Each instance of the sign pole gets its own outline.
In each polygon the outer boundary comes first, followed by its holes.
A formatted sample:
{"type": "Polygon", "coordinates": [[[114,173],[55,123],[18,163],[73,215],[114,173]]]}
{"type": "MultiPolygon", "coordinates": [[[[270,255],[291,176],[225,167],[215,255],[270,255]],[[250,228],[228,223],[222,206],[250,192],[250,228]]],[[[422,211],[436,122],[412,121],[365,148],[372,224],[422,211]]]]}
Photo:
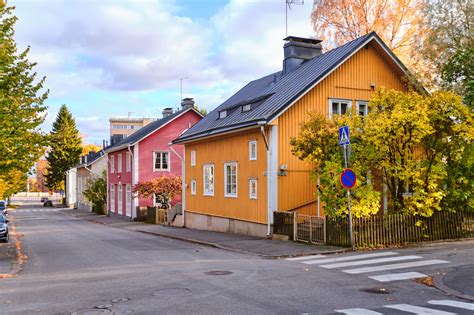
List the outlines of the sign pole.
{"type": "MultiPolygon", "coordinates": [[[[350,141],[349,126],[344,126],[339,129],[339,143],[343,150],[344,160],[346,169],[343,173],[349,168],[350,161],[350,141]]],[[[351,248],[354,249],[353,232],[353,226],[351,210],[351,201],[350,188],[353,186],[346,186],[343,182],[343,186],[346,187],[347,193],[348,206],[349,224],[349,228],[350,240],[351,248]]],[[[354,175],[354,185],[355,183],[355,173],[354,175]]],[[[341,176],[341,183],[342,181],[342,174],[341,176]]]]}

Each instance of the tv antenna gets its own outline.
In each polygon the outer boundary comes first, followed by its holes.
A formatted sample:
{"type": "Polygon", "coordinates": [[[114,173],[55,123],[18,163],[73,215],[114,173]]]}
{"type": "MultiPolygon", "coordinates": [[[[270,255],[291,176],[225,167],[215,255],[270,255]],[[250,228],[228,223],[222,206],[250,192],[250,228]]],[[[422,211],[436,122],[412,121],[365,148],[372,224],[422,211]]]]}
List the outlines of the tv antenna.
{"type": "Polygon", "coordinates": [[[285,6],[286,10],[285,12],[286,14],[286,20],[285,18],[286,26],[286,36],[288,36],[288,9],[292,10],[291,9],[291,5],[302,5],[304,4],[304,0],[285,0],[286,4],[285,6]]]}

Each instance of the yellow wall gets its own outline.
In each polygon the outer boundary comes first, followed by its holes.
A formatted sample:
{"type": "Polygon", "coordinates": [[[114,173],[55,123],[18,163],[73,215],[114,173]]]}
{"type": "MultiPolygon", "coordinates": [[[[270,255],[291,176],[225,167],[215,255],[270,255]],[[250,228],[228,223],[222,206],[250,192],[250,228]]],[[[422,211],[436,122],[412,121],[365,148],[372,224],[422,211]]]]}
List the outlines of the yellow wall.
{"type": "Polygon", "coordinates": [[[267,193],[267,177],[263,175],[266,171],[267,152],[263,138],[259,129],[254,131],[240,132],[236,135],[186,144],[185,148],[186,162],[186,182],[187,186],[185,190],[186,198],[186,211],[230,218],[253,222],[267,223],[267,205],[266,201],[267,193]],[[238,161],[238,198],[224,197],[224,163],[238,161]],[[215,179],[214,184],[214,196],[203,196],[203,164],[214,164],[215,179]],[[257,200],[249,199],[249,178],[258,178],[257,200]],[[250,140],[257,140],[257,161],[249,161],[249,144],[250,140]],[[190,155],[192,150],[196,150],[196,166],[190,166],[190,155]],[[191,195],[190,183],[194,178],[197,184],[196,195],[191,195]]]}
{"type": "MultiPolygon", "coordinates": [[[[310,91],[278,118],[278,134],[279,149],[278,154],[279,164],[287,164],[287,176],[278,176],[278,211],[289,211],[307,203],[316,200],[316,184],[310,178],[310,172],[311,166],[295,157],[291,153],[290,138],[298,135],[300,123],[306,120],[309,112],[315,111],[329,116],[329,98],[352,99],[352,108],[355,108],[355,100],[368,100],[373,92],[370,87],[373,82],[377,88],[384,87],[391,89],[404,90],[404,85],[402,79],[386,62],[373,46],[367,49],[363,48],[310,91]]],[[[312,214],[316,214],[316,203],[311,206],[305,206],[300,209],[306,214],[310,208],[315,210],[312,214]]]]}

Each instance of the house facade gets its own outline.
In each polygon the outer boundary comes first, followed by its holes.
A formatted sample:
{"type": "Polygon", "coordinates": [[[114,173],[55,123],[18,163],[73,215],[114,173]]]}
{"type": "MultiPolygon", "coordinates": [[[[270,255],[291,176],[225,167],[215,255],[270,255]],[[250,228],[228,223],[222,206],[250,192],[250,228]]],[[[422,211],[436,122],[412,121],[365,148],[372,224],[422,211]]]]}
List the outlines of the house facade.
{"type": "Polygon", "coordinates": [[[182,160],[185,148],[181,145],[170,146],[172,141],[200,120],[203,116],[194,108],[193,103],[183,103],[181,110],[173,113],[172,109],[164,109],[162,118],[148,124],[107,150],[108,206],[109,215],[134,219],[137,215],[137,207],[155,206],[155,198],[140,198],[133,193],[133,187],[139,182],[147,181],[165,175],[176,175],[181,176],[183,167],[182,160]]]}
{"type": "Polygon", "coordinates": [[[285,38],[283,70],[251,82],[174,141],[185,146],[184,203],[185,227],[263,236],[271,234],[273,211],[297,211],[302,214],[323,215],[317,195],[316,183],[310,178],[311,166],[291,154],[290,139],[298,135],[300,124],[308,119],[310,112],[316,112],[330,117],[352,111],[356,114],[364,115],[368,113],[368,102],[376,87],[384,87],[388,89],[405,90],[408,71],[374,32],[325,53],[321,52],[321,41],[294,37],[285,38]]]}
{"type": "Polygon", "coordinates": [[[87,188],[90,181],[97,178],[101,177],[107,166],[105,155],[103,151],[97,152],[92,152],[85,156],[81,157],[81,163],[75,167],[76,176],[76,199],[75,203],[77,209],[84,210],[92,211],[92,203],[85,198],[84,192],[87,188]]]}

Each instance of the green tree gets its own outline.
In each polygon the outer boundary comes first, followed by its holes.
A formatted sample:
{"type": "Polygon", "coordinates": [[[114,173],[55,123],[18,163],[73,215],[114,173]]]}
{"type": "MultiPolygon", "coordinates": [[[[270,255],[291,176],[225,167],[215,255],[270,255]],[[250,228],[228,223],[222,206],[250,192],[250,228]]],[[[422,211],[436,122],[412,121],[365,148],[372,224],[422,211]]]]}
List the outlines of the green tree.
{"type": "Polygon", "coordinates": [[[471,143],[474,138],[471,113],[458,96],[448,92],[441,92],[430,95],[421,95],[414,92],[405,92],[377,90],[369,102],[370,114],[366,117],[357,116],[354,111],[347,115],[330,120],[320,115],[313,115],[308,122],[302,125],[299,136],[291,141],[293,153],[301,159],[313,163],[315,172],[320,178],[321,184],[319,188],[321,200],[325,203],[325,212],[329,215],[346,214],[345,194],[337,178],[343,168],[343,159],[337,143],[337,128],[343,125],[350,126],[352,147],[351,166],[358,176],[358,184],[352,191],[354,202],[354,216],[369,215],[378,212],[380,204],[379,193],[374,191],[372,180],[384,178],[388,189],[389,210],[429,216],[436,210],[466,211],[472,209],[472,156],[469,155],[471,143]]]}
{"type": "Polygon", "coordinates": [[[46,182],[48,187],[53,190],[58,189],[64,189],[65,179],[65,172],[79,162],[79,158],[82,152],[81,142],[75,121],[71,114],[65,105],[62,105],[53,124],[53,128],[49,136],[50,151],[48,153],[46,158],[48,162],[48,172],[46,175],[46,182]]]}
{"type": "Polygon", "coordinates": [[[4,1],[0,0],[0,151],[3,155],[0,159],[0,177],[3,182],[15,187],[25,186],[24,177],[38,159],[44,153],[45,143],[45,138],[39,129],[40,124],[44,121],[46,106],[42,105],[47,98],[48,92],[42,92],[45,77],[36,81],[36,74],[33,70],[36,64],[28,60],[29,47],[22,52],[18,52],[14,37],[14,26],[17,19],[12,13],[14,7],[7,7],[4,1]],[[18,174],[26,174],[21,176],[18,174]]]}
{"type": "Polygon", "coordinates": [[[107,200],[107,174],[105,170],[104,170],[100,177],[96,177],[89,181],[86,189],[83,193],[86,199],[92,203],[92,210],[99,214],[105,214],[105,208],[107,200]]]}

